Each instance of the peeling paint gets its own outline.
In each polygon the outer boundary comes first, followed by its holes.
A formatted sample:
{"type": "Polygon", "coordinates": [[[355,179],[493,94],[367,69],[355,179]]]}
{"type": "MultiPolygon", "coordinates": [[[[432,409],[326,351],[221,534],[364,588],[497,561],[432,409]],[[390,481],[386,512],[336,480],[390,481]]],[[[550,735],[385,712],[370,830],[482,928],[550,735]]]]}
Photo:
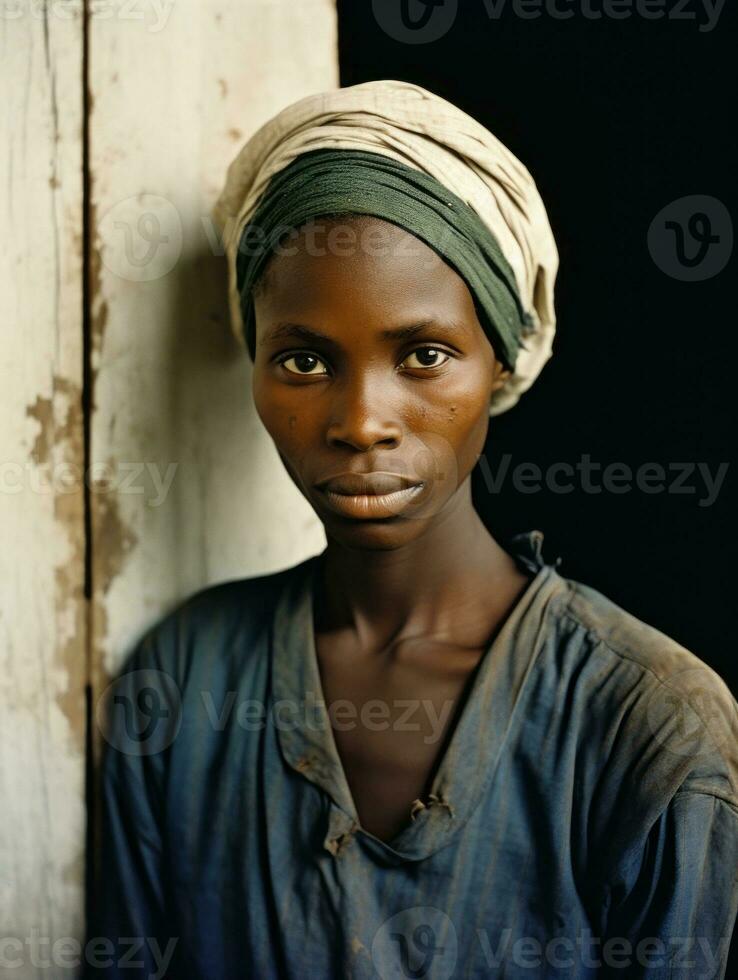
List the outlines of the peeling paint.
{"type": "MultiPolygon", "coordinates": [[[[113,492],[97,495],[93,516],[93,545],[94,579],[96,596],[105,595],[122,568],[127,556],[134,547],[138,540],[133,530],[126,525],[121,515],[119,500],[113,492]]],[[[107,463],[115,470],[115,459],[111,458],[107,463]]]]}
{"type": "Polygon", "coordinates": [[[72,556],[67,563],[54,567],[55,589],[55,609],[57,628],[57,662],[66,669],[67,684],[65,690],[57,691],[55,699],[57,705],[67,720],[75,754],[83,757],[85,748],[86,718],[84,693],[86,668],[86,604],[84,594],[83,502],[80,494],[59,495],[55,501],[55,511],[61,510],[66,512],[62,520],[69,528],[69,539],[72,546],[72,556]]]}
{"type": "Polygon", "coordinates": [[[51,443],[53,435],[53,406],[51,398],[37,396],[36,401],[31,405],[27,406],[25,414],[39,423],[40,428],[30,453],[32,460],[39,466],[46,464],[49,460],[51,443]]]}
{"type": "MultiPolygon", "coordinates": [[[[122,517],[119,499],[113,493],[96,493],[91,498],[92,597],[88,612],[90,683],[96,700],[114,679],[105,666],[105,651],[109,627],[109,619],[106,597],[117,576],[121,573],[126,559],[137,543],[137,537],[122,517]]],[[[102,245],[98,228],[94,187],[89,206],[91,236],[88,273],[88,290],[90,309],[90,413],[93,418],[98,407],[96,401],[97,382],[109,316],[109,308],[103,288],[103,272],[102,245]]],[[[101,746],[100,737],[93,737],[92,750],[95,764],[99,763],[101,746]]],[[[111,457],[106,463],[114,469],[117,461],[111,457]]]]}
{"type": "Polygon", "coordinates": [[[88,283],[91,314],[90,358],[91,378],[90,406],[89,411],[93,416],[97,407],[95,401],[96,383],[109,313],[108,303],[104,298],[102,283],[102,252],[96,214],[96,206],[93,199],[90,204],[90,221],[94,236],[90,246],[89,269],[89,279],[88,283]]]}
{"type": "MultiPolygon", "coordinates": [[[[57,660],[67,671],[67,689],[56,694],[56,702],[68,722],[76,753],[83,757],[85,745],[85,716],[84,689],[86,669],[86,606],[84,592],[85,543],[84,534],[84,485],[82,481],[71,493],[57,493],[54,499],[54,513],[56,522],[66,529],[71,557],[54,569],[56,634],[58,643],[57,660]]],[[[51,442],[64,461],[76,466],[82,475],[84,463],[82,394],[80,386],[56,375],[53,380],[53,401],[52,424],[59,413],[62,417],[60,423],[55,426],[51,442]]]]}
{"type": "Polygon", "coordinates": [[[52,379],[52,397],[37,396],[35,401],[26,407],[25,414],[36,421],[40,427],[30,452],[31,459],[39,467],[51,462],[52,449],[55,445],[66,462],[81,466],[82,454],[81,450],[82,418],[81,391],[80,387],[62,376],[54,375],[52,379]],[[63,418],[56,420],[63,412],[63,418]],[[71,444],[65,449],[67,443],[71,444]]]}
{"type": "MultiPolygon", "coordinates": [[[[55,652],[53,664],[58,678],[54,701],[67,721],[71,740],[70,753],[83,757],[85,744],[85,716],[84,693],[86,666],[86,609],[84,593],[84,483],[78,478],[78,483],[55,493],[53,503],[55,523],[66,533],[67,553],[63,561],[54,567],[54,618],[55,652]]],[[[25,415],[36,422],[39,428],[30,451],[30,460],[41,469],[54,463],[68,467],[81,478],[83,474],[83,420],[81,387],[64,376],[53,375],[51,396],[38,395],[33,403],[26,407],[25,415]]]]}
{"type": "MultiPolygon", "coordinates": [[[[105,652],[109,623],[106,596],[115,580],[121,573],[128,557],[138,543],[138,537],[122,517],[119,497],[112,493],[95,494],[92,515],[92,568],[93,600],[90,611],[90,645],[92,672],[91,683],[97,699],[114,677],[105,668],[105,652]]],[[[113,470],[116,466],[116,460],[112,456],[107,463],[113,470]]],[[[96,756],[99,747],[95,746],[96,756]]]]}

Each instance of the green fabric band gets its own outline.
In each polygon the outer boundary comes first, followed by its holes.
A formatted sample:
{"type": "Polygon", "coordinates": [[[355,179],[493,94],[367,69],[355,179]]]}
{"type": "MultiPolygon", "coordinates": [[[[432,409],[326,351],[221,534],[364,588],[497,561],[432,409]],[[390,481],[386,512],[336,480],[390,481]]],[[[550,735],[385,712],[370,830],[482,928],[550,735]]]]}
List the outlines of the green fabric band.
{"type": "Polygon", "coordinates": [[[251,358],[255,359],[255,330],[252,290],[267,262],[284,235],[314,219],[329,214],[354,213],[374,216],[398,225],[426,243],[463,277],[476,301],[480,322],[497,356],[509,370],[514,370],[524,328],[532,324],[531,316],[523,309],[513,272],[494,235],[471,207],[431,176],[385,156],[365,151],[321,149],[302,154],[272,177],[252,217],[241,234],[237,258],[237,286],[241,300],[245,338],[251,358]]]}

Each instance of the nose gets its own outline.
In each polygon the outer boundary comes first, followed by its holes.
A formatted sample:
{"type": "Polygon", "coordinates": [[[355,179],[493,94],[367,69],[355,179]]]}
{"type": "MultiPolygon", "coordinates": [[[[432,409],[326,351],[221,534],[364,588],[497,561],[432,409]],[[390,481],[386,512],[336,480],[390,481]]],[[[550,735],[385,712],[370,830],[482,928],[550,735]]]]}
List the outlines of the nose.
{"type": "Polygon", "coordinates": [[[334,394],[331,417],[326,436],[328,443],[332,446],[349,445],[358,451],[366,451],[378,445],[391,449],[400,443],[402,436],[402,427],[386,389],[368,377],[360,382],[352,381],[334,394]]]}

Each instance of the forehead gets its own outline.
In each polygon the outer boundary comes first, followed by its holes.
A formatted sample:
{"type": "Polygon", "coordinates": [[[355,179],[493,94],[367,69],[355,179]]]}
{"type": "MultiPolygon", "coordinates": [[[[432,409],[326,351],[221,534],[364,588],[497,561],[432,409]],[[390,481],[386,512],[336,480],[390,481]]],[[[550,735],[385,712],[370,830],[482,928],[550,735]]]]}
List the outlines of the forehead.
{"type": "Polygon", "coordinates": [[[269,262],[260,288],[254,297],[257,320],[313,315],[324,317],[332,312],[343,317],[348,313],[379,321],[424,313],[460,318],[476,318],[473,298],[464,280],[427,244],[401,227],[372,216],[319,218],[300,229],[284,242],[269,262]]]}

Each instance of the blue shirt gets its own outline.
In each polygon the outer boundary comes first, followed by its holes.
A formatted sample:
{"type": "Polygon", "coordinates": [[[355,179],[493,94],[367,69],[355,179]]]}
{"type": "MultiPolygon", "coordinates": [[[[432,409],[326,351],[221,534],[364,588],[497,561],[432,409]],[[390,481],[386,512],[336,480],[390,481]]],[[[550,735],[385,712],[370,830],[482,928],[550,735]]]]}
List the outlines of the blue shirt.
{"type": "Polygon", "coordinates": [[[418,802],[410,824],[387,844],[361,828],[323,700],[311,617],[316,557],[278,573],[211,586],[192,596],[148,631],[107,693],[106,752],[102,767],[102,862],[88,949],[88,975],[233,979],[238,978],[421,978],[723,977],[738,901],[738,706],[719,676],[693,654],[586,585],[564,578],[543,557],[540,531],[515,537],[509,548],[530,583],[480,661],[427,798],[418,802]]]}

